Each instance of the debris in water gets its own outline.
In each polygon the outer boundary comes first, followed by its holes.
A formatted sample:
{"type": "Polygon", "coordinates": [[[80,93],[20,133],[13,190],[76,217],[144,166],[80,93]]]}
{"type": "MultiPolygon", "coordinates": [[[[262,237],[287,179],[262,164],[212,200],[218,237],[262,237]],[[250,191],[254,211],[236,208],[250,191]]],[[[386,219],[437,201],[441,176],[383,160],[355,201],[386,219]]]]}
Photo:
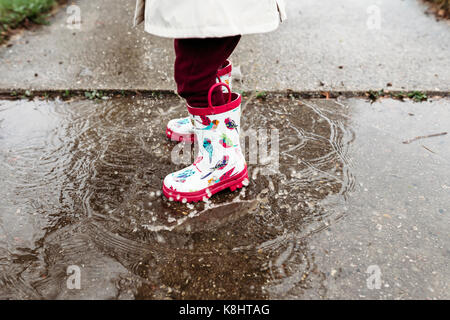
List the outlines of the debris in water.
{"type": "Polygon", "coordinates": [[[423,136],[418,136],[412,139],[404,141],[403,144],[409,144],[417,140],[429,138],[434,137],[440,136],[447,135],[447,132],[444,132],[440,133],[434,134],[423,136]]]}

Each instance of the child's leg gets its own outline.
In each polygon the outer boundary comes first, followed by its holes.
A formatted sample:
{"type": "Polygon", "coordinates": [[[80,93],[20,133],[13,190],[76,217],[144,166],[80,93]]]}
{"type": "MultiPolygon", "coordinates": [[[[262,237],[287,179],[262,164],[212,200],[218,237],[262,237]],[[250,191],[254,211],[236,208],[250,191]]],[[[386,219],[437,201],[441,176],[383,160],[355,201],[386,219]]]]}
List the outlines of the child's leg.
{"type": "MultiPolygon", "coordinates": [[[[185,99],[190,106],[195,107],[207,107],[208,104],[207,97],[209,89],[216,83],[217,71],[236,48],[241,36],[232,36],[234,37],[195,39],[175,39],[175,46],[176,59],[175,64],[175,82],[176,80],[179,95],[185,99]]],[[[225,101],[221,90],[215,90],[212,101],[214,105],[223,105],[225,101]]]]}

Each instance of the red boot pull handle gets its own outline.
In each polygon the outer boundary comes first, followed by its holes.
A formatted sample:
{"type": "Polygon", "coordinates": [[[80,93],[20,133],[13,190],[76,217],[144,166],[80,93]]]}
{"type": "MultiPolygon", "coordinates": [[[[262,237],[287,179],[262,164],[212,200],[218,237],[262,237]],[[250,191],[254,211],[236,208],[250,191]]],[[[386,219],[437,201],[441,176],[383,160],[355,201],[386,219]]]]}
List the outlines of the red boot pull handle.
{"type": "Polygon", "coordinates": [[[227,103],[230,103],[232,99],[232,93],[230,88],[226,83],[221,82],[214,84],[210,89],[208,95],[208,102],[209,108],[214,108],[214,106],[212,104],[212,95],[214,91],[217,87],[225,86],[227,89],[229,94],[227,103]]]}

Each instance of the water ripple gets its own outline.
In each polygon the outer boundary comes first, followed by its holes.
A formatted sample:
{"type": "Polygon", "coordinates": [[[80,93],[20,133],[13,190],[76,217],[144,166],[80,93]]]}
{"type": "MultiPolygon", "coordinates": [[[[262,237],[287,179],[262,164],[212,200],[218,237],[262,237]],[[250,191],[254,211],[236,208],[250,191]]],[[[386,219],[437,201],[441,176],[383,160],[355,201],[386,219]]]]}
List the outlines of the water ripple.
{"type": "MultiPolygon", "coordinates": [[[[309,236],[325,229],[346,214],[345,210],[330,210],[331,204],[343,202],[354,189],[355,182],[348,154],[354,135],[347,122],[346,110],[339,103],[305,102],[276,95],[267,100],[255,99],[246,104],[243,129],[277,129],[280,133],[279,173],[270,175],[266,164],[249,164],[249,170],[253,180],[249,187],[235,193],[223,192],[206,203],[186,204],[169,202],[160,195],[161,182],[166,174],[183,166],[171,164],[170,152],[175,145],[165,139],[164,131],[167,120],[186,111],[179,99],[172,96],[151,99],[123,98],[97,102],[78,100],[69,102],[55,101],[10,101],[0,103],[0,134],[2,138],[0,171],[3,186],[0,195],[4,200],[0,207],[4,211],[0,226],[7,229],[18,219],[23,222],[10,229],[0,242],[0,250],[17,251],[19,245],[35,250],[34,267],[6,268],[0,278],[6,289],[0,291],[5,297],[55,297],[62,294],[63,266],[75,262],[90,265],[93,275],[100,271],[92,263],[104,256],[118,262],[124,269],[116,274],[128,273],[133,280],[126,285],[119,279],[119,292],[125,286],[133,286],[133,292],[141,297],[195,298],[200,291],[205,298],[217,297],[219,290],[222,297],[235,298],[283,297],[306,287],[309,279],[315,276],[322,282],[322,276],[314,273],[314,258],[304,250],[309,236]],[[218,289],[216,293],[207,290],[213,280],[218,289]],[[28,279],[21,278],[25,268],[28,279]],[[46,274],[45,280],[39,279],[39,274],[46,274]]],[[[0,262],[12,266],[11,262],[0,257],[0,262]]]]}

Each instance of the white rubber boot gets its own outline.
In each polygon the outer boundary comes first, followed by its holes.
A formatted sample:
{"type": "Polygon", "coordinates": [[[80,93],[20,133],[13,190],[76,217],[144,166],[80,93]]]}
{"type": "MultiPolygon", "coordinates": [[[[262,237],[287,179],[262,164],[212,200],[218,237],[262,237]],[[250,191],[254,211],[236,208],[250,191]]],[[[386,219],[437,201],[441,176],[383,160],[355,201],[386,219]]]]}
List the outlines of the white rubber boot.
{"type": "Polygon", "coordinates": [[[199,144],[199,151],[196,161],[189,167],[170,174],[164,179],[163,188],[164,195],[171,200],[185,202],[195,202],[205,200],[221,190],[229,188],[233,191],[248,184],[247,166],[241,149],[239,131],[240,133],[241,95],[231,92],[229,86],[223,83],[217,83],[210,89],[208,97],[209,108],[193,108],[188,106],[190,117],[194,125],[195,143],[199,144]],[[229,101],[225,105],[212,107],[211,96],[214,89],[224,85],[229,91],[229,101]]]}
{"type": "MultiPolygon", "coordinates": [[[[189,142],[194,142],[194,133],[193,126],[190,120],[189,116],[186,117],[170,120],[167,125],[166,132],[168,138],[173,141],[182,142],[182,141],[189,142]]],[[[221,82],[227,84],[232,89],[232,79],[231,75],[232,69],[232,64],[228,59],[219,71],[218,69],[217,76],[217,83],[221,82]]],[[[224,93],[228,92],[224,87],[224,93]]]]}

